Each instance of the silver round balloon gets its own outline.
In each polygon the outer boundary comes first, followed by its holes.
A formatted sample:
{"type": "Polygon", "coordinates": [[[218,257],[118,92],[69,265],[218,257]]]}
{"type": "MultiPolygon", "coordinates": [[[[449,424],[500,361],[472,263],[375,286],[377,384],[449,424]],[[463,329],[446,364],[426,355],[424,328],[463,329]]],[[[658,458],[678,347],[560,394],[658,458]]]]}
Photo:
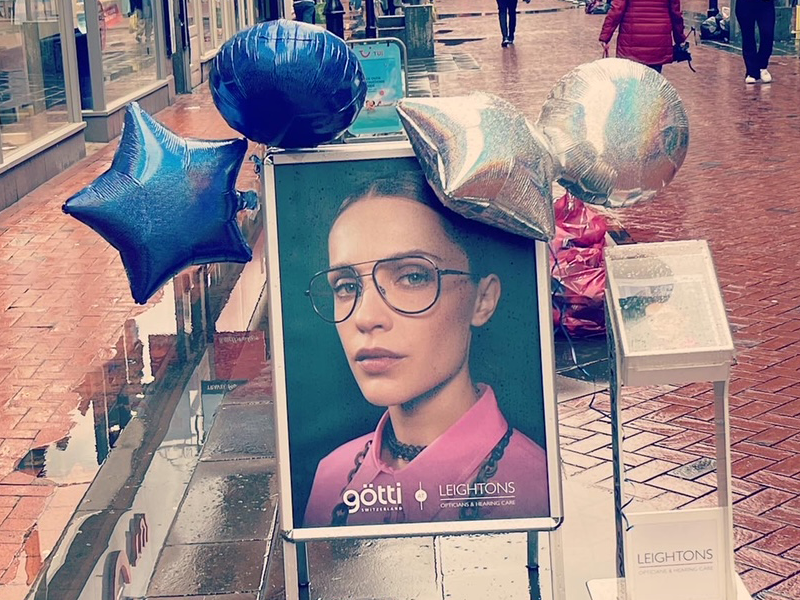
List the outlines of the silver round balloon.
{"type": "Polygon", "coordinates": [[[542,108],[537,124],[549,140],[561,168],[558,182],[576,196],[587,202],[614,207],[628,206],[651,198],[672,180],[685,159],[689,140],[688,118],[676,89],[668,80],[651,68],[625,59],[606,58],[579,66],[561,79],[554,87],[542,108]]]}

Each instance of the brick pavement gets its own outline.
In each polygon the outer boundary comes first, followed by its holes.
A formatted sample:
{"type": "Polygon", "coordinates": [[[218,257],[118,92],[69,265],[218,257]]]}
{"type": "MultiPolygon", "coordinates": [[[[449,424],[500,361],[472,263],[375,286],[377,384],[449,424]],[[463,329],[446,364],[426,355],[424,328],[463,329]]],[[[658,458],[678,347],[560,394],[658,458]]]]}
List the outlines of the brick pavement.
{"type": "MultiPolygon", "coordinates": [[[[738,355],[731,384],[734,513],[738,568],[749,590],[763,600],[800,599],[800,298],[795,250],[800,242],[797,215],[800,210],[800,168],[797,163],[800,134],[800,59],[775,56],[769,69],[776,74],[771,86],[744,87],[742,57],[701,45],[692,47],[696,74],[682,64],[666,66],[665,75],[678,89],[690,117],[691,141],[687,160],[673,182],[650,203],[618,211],[616,215],[636,242],[702,238],[710,242],[733,330],[738,355]]],[[[438,91],[443,95],[456,95],[475,88],[503,95],[534,121],[554,82],[573,67],[601,56],[596,40],[603,18],[574,10],[551,14],[519,15],[516,47],[502,50],[494,18],[450,19],[439,24],[452,30],[438,38],[479,38],[473,42],[442,48],[441,52],[469,52],[482,69],[438,75],[438,91]]],[[[630,491],[648,509],[708,506],[714,501],[714,475],[687,480],[666,474],[674,468],[714,454],[712,392],[709,384],[626,390],[623,400],[630,491]]],[[[610,424],[601,414],[589,408],[589,397],[562,403],[559,412],[566,474],[592,484],[611,487],[610,424]]],[[[593,406],[608,412],[608,396],[600,395],[593,406]]]]}
{"type": "MultiPolygon", "coordinates": [[[[800,133],[800,60],[784,57],[774,60],[772,86],[744,87],[741,57],[701,46],[693,48],[699,73],[693,74],[682,64],[664,69],[684,99],[693,131],[688,159],[673,183],[649,204],[619,211],[618,216],[637,242],[702,237],[711,243],[728,306],[738,352],[732,388],[735,513],[738,564],[748,588],[763,600],[800,598],[800,334],[800,283],[796,282],[797,213],[800,172],[792,160],[800,133]]],[[[0,216],[0,580],[4,600],[23,597],[89,482],[92,472],[57,481],[13,470],[29,449],[65,438],[84,399],[87,382],[120,352],[119,342],[126,321],[143,310],[133,304],[117,253],[89,229],[60,213],[62,201],[107,169],[115,148],[114,142],[36,190],[0,216]]],[[[553,13],[520,15],[516,47],[501,50],[496,16],[450,18],[439,22],[437,53],[469,54],[481,68],[430,75],[442,95],[457,95],[477,88],[504,96],[534,120],[554,81],[573,67],[600,56],[596,37],[603,17],[585,15],[578,9],[553,13]]],[[[710,386],[698,385],[627,390],[623,399],[632,492],[651,509],[706,505],[712,498],[713,476],[689,481],[668,474],[674,468],[713,453],[710,386]]],[[[610,486],[610,428],[598,409],[608,410],[608,397],[599,394],[591,408],[589,398],[574,399],[559,406],[566,474],[600,486],[610,486]]],[[[158,114],[159,119],[183,135],[216,138],[231,136],[203,89],[158,114]]],[[[442,0],[436,5],[441,14],[463,12],[464,0],[442,0]]],[[[468,3],[490,13],[491,0],[468,3]]]]}

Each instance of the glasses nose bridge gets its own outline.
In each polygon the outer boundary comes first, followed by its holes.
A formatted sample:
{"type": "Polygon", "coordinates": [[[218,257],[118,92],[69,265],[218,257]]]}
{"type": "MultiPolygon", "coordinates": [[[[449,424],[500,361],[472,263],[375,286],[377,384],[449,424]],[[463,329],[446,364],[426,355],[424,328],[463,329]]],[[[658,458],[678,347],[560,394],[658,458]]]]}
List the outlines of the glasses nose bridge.
{"type": "Polygon", "coordinates": [[[359,282],[357,295],[353,309],[353,312],[357,311],[365,294],[368,283],[366,282],[371,282],[382,301],[388,305],[388,300],[385,295],[385,290],[379,285],[376,273],[381,262],[376,262],[369,271],[362,273],[356,272],[355,276],[359,282]]]}

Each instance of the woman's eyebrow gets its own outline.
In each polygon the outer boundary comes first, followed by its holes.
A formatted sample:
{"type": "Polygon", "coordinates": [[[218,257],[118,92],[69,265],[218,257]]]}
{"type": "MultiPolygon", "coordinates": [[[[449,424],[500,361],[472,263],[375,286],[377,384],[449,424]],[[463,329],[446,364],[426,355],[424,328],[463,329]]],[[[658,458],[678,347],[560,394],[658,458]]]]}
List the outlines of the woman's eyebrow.
{"type": "Polygon", "coordinates": [[[382,260],[420,256],[432,259],[435,261],[443,262],[444,259],[437,255],[428,251],[420,249],[410,249],[390,254],[381,258],[357,263],[342,263],[330,265],[328,270],[342,269],[346,269],[378,262],[380,260],[382,260]]]}

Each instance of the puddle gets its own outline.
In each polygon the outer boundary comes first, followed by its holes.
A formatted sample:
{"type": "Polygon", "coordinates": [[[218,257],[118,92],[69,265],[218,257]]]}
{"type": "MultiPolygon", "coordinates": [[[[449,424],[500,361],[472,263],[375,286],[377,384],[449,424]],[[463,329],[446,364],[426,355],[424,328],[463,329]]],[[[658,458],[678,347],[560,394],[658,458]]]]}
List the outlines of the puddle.
{"type": "Polygon", "coordinates": [[[206,384],[210,386],[231,380],[244,381],[258,374],[266,355],[266,341],[264,332],[247,333],[248,320],[263,291],[266,275],[263,242],[260,237],[254,245],[254,259],[246,265],[213,264],[189,270],[180,274],[164,286],[160,299],[155,305],[125,323],[122,334],[112,350],[113,356],[101,367],[88,374],[76,390],[81,398],[79,405],[68,415],[73,424],[65,438],[33,449],[18,463],[16,470],[32,476],[46,478],[60,485],[91,482],[117,442],[125,427],[147,406],[160,381],[166,379],[168,370],[185,360],[189,354],[203,351],[208,344],[217,356],[214,372],[206,384]],[[240,353],[242,364],[234,368],[231,364],[240,362],[240,353]]]}
{"type": "Polygon", "coordinates": [[[67,437],[32,451],[18,464],[18,470],[62,484],[85,484],[59,487],[86,490],[85,496],[72,499],[65,535],[45,564],[33,597],[90,600],[103,597],[143,597],[171,525],[221,403],[254,393],[271,395],[271,374],[267,354],[265,287],[266,271],[263,239],[259,236],[253,246],[254,260],[244,266],[228,264],[209,265],[183,273],[166,286],[160,300],[153,308],[128,321],[115,347],[115,355],[83,381],[77,390],[82,400],[70,416],[74,424],[67,437]]]}

